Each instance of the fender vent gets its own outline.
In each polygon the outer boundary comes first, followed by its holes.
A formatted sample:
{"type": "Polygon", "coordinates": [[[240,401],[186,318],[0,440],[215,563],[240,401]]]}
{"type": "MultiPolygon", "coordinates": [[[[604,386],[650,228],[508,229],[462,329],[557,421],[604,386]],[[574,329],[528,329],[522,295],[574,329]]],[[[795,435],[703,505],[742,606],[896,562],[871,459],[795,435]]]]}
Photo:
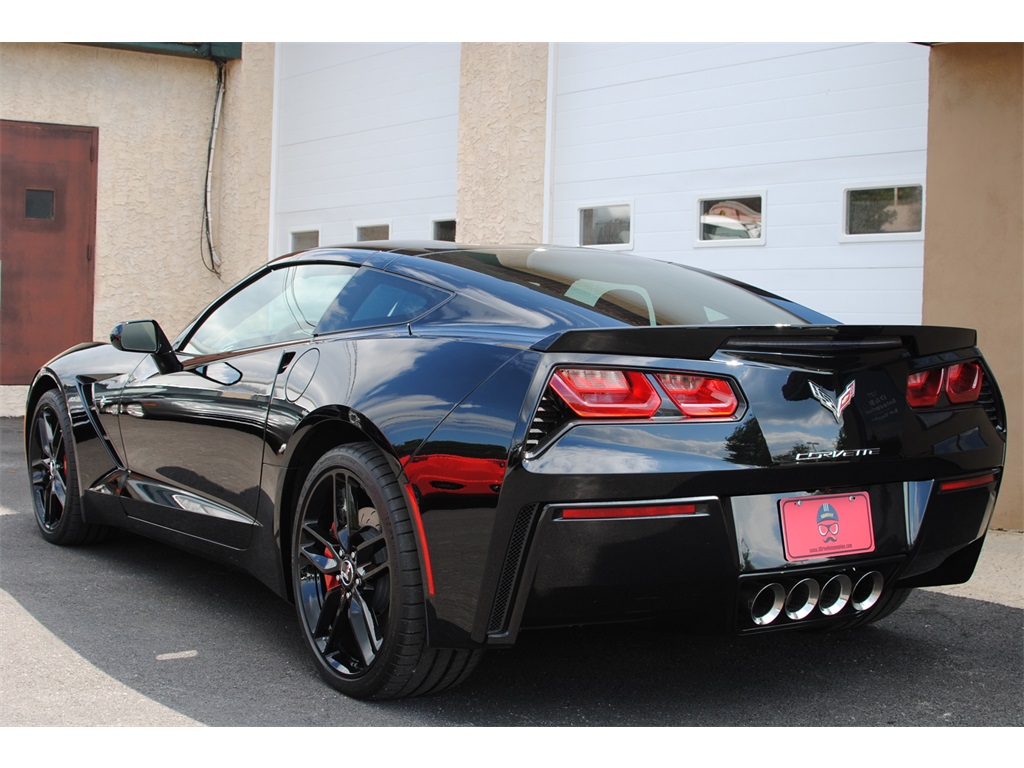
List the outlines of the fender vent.
{"type": "Polygon", "coordinates": [[[509,608],[514,597],[523,558],[529,539],[538,505],[532,504],[521,508],[516,517],[502,569],[488,625],[488,633],[501,632],[506,626],[509,608]]]}
{"type": "Polygon", "coordinates": [[[978,401],[978,404],[983,407],[990,421],[996,429],[1001,430],[1005,429],[1002,417],[1002,412],[995,399],[989,380],[988,376],[983,376],[983,381],[978,401]]]}
{"type": "Polygon", "coordinates": [[[527,454],[535,453],[545,444],[548,438],[557,433],[561,426],[570,420],[570,411],[560,397],[548,387],[535,413],[528,432],[525,443],[525,450],[527,454]]]}

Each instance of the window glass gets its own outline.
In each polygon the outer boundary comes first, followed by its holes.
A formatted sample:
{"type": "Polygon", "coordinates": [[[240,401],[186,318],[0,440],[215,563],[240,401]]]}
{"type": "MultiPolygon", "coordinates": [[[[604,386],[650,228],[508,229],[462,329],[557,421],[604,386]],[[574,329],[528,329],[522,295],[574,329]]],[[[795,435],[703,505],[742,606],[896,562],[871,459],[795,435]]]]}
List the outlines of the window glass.
{"type": "Polygon", "coordinates": [[[50,220],[54,218],[54,190],[48,190],[26,189],[25,194],[25,218],[32,219],[50,220]]]}
{"type": "Polygon", "coordinates": [[[442,290],[391,274],[372,269],[363,269],[351,279],[325,312],[315,331],[317,335],[352,329],[391,325],[410,322],[443,302],[450,294],[442,290]]]}
{"type": "Polygon", "coordinates": [[[291,233],[291,250],[294,251],[306,250],[318,247],[320,243],[320,234],[319,230],[310,230],[306,231],[297,231],[291,233]]]}
{"type": "Polygon", "coordinates": [[[433,221],[433,240],[455,242],[456,240],[456,220],[433,221]]]}
{"type": "Polygon", "coordinates": [[[356,228],[357,241],[361,242],[366,241],[387,240],[390,236],[390,224],[381,224],[375,225],[361,226],[356,228]]]}
{"type": "Polygon", "coordinates": [[[183,351],[194,354],[213,354],[312,337],[320,319],[358,269],[354,266],[334,264],[305,264],[277,269],[267,273],[229,297],[213,310],[192,333],[183,351]]]}
{"type": "Polygon", "coordinates": [[[434,254],[432,258],[459,265],[535,292],[533,297],[521,302],[532,311],[551,315],[553,327],[562,323],[574,324],[567,304],[586,310],[588,321],[605,325],[606,319],[633,326],[726,324],[730,325],[801,324],[804,320],[780,306],[775,297],[752,288],[745,288],[720,277],[653,259],[633,258],[620,254],[542,248],[528,251],[511,249],[494,252],[460,252],[452,254],[434,254]]]}
{"type": "Polygon", "coordinates": [[[923,189],[919,184],[909,186],[846,190],[846,235],[902,233],[918,232],[922,231],[922,205],[923,189]]]}
{"type": "Polygon", "coordinates": [[[630,204],[618,204],[583,208],[579,210],[580,219],[579,242],[583,246],[606,245],[621,245],[631,243],[631,215],[630,204]]]}
{"type": "Polygon", "coordinates": [[[742,241],[761,240],[763,236],[763,197],[757,196],[700,199],[700,233],[699,237],[701,241],[712,241],[731,240],[742,241]]]}

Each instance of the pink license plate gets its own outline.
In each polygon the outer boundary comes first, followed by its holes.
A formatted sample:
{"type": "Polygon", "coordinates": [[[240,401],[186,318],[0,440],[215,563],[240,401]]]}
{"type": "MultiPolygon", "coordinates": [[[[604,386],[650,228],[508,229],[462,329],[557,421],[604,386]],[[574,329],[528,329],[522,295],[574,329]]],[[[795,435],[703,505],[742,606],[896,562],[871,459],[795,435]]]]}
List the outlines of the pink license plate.
{"type": "Polygon", "coordinates": [[[803,497],[780,500],[780,507],[785,555],[787,562],[871,552],[875,547],[869,497],[864,491],[855,493],[803,497]]]}

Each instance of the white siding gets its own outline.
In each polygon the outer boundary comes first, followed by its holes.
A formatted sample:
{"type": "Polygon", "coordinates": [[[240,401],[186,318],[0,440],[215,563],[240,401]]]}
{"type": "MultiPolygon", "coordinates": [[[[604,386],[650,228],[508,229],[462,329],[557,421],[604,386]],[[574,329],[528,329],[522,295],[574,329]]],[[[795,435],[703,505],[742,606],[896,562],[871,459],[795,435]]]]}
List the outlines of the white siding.
{"type": "Polygon", "coordinates": [[[455,218],[456,164],[460,48],[458,44],[278,44],[278,49],[274,233],[276,254],[290,251],[290,231],[319,229],[321,245],[354,241],[356,226],[389,223],[393,239],[430,239],[434,219],[455,218]]]}
{"type": "Polygon", "coordinates": [[[846,187],[916,183],[924,185],[928,79],[928,48],[911,44],[558,44],[555,48],[549,239],[559,244],[577,243],[579,204],[632,202],[634,251],[715,270],[779,293],[846,322],[920,322],[924,238],[867,242],[841,242],[843,191],[846,187]],[[698,197],[765,191],[765,246],[696,247],[698,197]]]}

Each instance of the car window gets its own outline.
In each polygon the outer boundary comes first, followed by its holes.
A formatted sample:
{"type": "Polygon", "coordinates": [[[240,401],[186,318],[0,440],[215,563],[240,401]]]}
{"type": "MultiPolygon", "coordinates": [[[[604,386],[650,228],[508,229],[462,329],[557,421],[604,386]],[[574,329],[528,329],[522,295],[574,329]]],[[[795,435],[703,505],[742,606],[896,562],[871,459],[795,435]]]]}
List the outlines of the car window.
{"type": "Polygon", "coordinates": [[[228,297],[197,326],[182,350],[192,354],[214,354],[282,342],[311,338],[326,309],[334,303],[339,294],[357,271],[359,267],[337,264],[302,264],[272,270],[228,297]]]}
{"type": "Polygon", "coordinates": [[[324,313],[315,331],[317,335],[345,330],[391,325],[410,322],[445,301],[451,294],[443,290],[392,274],[364,267],[351,279],[324,313]]]}

